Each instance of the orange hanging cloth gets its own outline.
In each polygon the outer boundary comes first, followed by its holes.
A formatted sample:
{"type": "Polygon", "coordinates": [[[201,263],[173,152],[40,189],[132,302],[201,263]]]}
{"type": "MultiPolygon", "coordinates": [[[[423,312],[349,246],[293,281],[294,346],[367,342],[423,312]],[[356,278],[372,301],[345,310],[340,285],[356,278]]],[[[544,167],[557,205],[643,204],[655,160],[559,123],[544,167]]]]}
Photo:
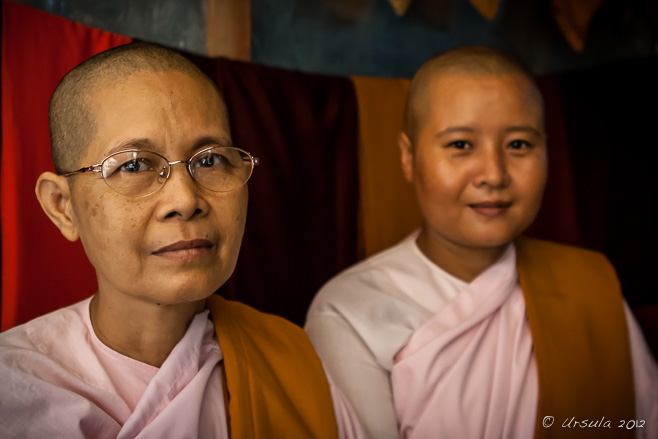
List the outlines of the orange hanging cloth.
{"type": "Polygon", "coordinates": [[[397,79],[358,77],[352,77],[357,97],[359,126],[360,242],[361,251],[359,256],[369,256],[395,244],[422,224],[422,218],[416,202],[413,186],[405,179],[400,162],[400,150],[397,143],[398,135],[404,131],[404,112],[410,81],[406,79],[397,79]]]}

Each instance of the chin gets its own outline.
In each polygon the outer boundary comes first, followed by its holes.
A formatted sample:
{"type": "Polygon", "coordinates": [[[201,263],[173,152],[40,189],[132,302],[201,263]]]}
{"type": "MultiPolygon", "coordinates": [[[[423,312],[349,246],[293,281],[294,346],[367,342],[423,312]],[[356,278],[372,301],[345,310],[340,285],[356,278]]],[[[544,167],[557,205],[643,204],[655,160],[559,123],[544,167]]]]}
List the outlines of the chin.
{"type": "Polygon", "coordinates": [[[505,246],[518,237],[523,232],[519,232],[517,228],[512,228],[502,224],[494,225],[490,223],[489,227],[474,227],[465,233],[464,234],[465,241],[470,242],[473,247],[488,248],[493,248],[505,246]]]}
{"type": "Polygon", "coordinates": [[[152,297],[151,301],[160,305],[171,306],[187,304],[196,303],[200,302],[205,300],[213,294],[181,294],[178,292],[173,292],[168,295],[162,295],[162,294],[157,297],[152,297]]]}
{"type": "Polygon", "coordinates": [[[500,235],[490,234],[486,234],[479,236],[470,238],[465,241],[467,242],[466,246],[473,248],[488,249],[494,249],[504,247],[508,245],[514,238],[507,234],[500,235]]]}
{"type": "Polygon", "coordinates": [[[171,305],[196,302],[208,299],[219,287],[223,283],[213,282],[200,282],[196,280],[181,282],[172,281],[157,292],[157,297],[152,298],[159,303],[171,305]]]}

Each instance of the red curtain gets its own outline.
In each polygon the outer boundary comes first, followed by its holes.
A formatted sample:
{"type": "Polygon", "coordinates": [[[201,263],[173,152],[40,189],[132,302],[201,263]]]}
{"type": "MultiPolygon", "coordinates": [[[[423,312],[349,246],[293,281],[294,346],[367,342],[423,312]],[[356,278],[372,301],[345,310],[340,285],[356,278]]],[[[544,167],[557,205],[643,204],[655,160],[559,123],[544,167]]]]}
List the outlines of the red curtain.
{"type": "Polygon", "coordinates": [[[64,239],[42,211],[34,194],[34,187],[39,174],[47,170],[53,170],[47,116],[49,99],[60,79],[73,67],[90,56],[111,47],[130,42],[129,38],[85,26],[15,3],[2,1],[2,146],[0,175],[2,239],[2,296],[1,329],[7,329],[42,314],[72,303],[90,295],[96,288],[95,274],[85,255],[79,242],[71,243],[64,239]]]}

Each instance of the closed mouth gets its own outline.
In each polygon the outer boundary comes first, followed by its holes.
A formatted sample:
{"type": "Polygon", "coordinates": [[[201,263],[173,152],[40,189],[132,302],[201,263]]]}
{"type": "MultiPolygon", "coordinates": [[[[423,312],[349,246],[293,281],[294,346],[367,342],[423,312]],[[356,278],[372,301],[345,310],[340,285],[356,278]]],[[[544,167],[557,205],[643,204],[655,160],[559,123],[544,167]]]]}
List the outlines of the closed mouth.
{"type": "Polygon", "coordinates": [[[489,201],[485,202],[475,203],[469,204],[469,207],[475,208],[496,209],[494,208],[500,209],[504,209],[509,207],[513,204],[511,202],[501,201],[489,201]]]}
{"type": "Polygon", "coordinates": [[[478,214],[484,217],[491,218],[495,218],[503,215],[512,204],[511,202],[503,201],[485,201],[487,202],[474,203],[467,205],[471,208],[478,214]]]}
{"type": "Polygon", "coordinates": [[[169,253],[178,252],[184,253],[186,251],[198,251],[212,248],[214,244],[210,241],[205,239],[195,239],[191,240],[185,240],[179,241],[169,245],[162,247],[152,253],[156,255],[161,255],[169,253]]]}

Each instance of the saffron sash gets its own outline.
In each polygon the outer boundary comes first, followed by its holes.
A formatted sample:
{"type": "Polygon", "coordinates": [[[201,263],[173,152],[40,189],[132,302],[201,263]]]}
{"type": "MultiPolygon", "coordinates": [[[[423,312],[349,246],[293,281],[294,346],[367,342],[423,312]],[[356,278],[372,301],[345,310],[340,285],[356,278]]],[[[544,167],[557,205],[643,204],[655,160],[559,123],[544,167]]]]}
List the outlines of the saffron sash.
{"type": "Polygon", "coordinates": [[[533,239],[521,238],[516,243],[519,281],[525,297],[527,313],[532,335],[539,376],[539,399],[535,438],[540,439],[554,437],[566,438],[575,437],[610,438],[633,437],[634,431],[616,428],[620,420],[630,420],[635,418],[634,388],[628,331],[623,309],[623,300],[619,283],[613,267],[602,254],[586,250],[533,239]],[[612,420],[612,428],[561,428],[563,421],[573,417],[577,420],[597,421],[603,418],[612,420]],[[547,429],[542,426],[543,416],[553,416],[557,425],[547,429]]]}
{"type": "Polygon", "coordinates": [[[321,363],[302,329],[279,317],[261,313],[245,305],[213,295],[207,302],[223,354],[227,396],[229,436],[233,439],[309,438],[318,439],[334,439],[338,437],[337,425],[328,382],[321,363]]]}

